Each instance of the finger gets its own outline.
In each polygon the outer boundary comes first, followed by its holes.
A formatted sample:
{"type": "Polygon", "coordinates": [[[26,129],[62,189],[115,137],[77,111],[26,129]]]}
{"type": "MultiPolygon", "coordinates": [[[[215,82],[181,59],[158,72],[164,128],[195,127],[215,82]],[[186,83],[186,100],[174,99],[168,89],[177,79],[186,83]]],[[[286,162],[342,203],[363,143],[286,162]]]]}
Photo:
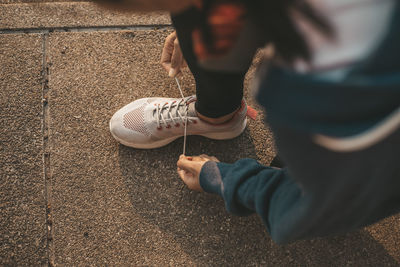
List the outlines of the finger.
{"type": "Polygon", "coordinates": [[[196,172],[194,165],[193,167],[193,162],[188,160],[189,159],[184,158],[180,158],[177,163],[177,167],[181,169],[182,170],[190,172],[196,172]]]}
{"type": "Polygon", "coordinates": [[[183,55],[181,50],[180,47],[178,39],[175,39],[174,42],[174,48],[171,57],[171,66],[169,74],[170,77],[175,77],[180,71],[183,61],[183,55]]]}
{"type": "Polygon", "coordinates": [[[198,181],[196,181],[196,178],[192,175],[194,174],[183,171],[178,171],[178,173],[181,179],[186,185],[189,189],[202,192],[203,190],[200,185],[198,181]]]}
{"type": "Polygon", "coordinates": [[[166,70],[168,74],[169,74],[169,73],[171,70],[171,64],[167,62],[161,62],[162,67],[166,70]]]}
{"type": "Polygon", "coordinates": [[[178,174],[182,181],[185,181],[185,176],[184,178],[185,173],[186,172],[178,167],[177,170],[178,174]]]}
{"type": "Polygon", "coordinates": [[[193,161],[193,157],[184,155],[185,154],[181,154],[179,158],[182,159],[182,158],[186,158],[186,159],[191,161],[192,159],[193,161]]]}
{"type": "Polygon", "coordinates": [[[198,162],[202,161],[201,162],[207,161],[207,158],[205,158],[201,156],[195,156],[197,157],[193,157],[192,161],[198,162]]]}
{"type": "Polygon", "coordinates": [[[161,59],[161,64],[169,73],[171,66],[171,60],[172,54],[174,50],[174,42],[176,38],[176,34],[175,32],[171,34],[166,38],[162,52],[161,59]]]}
{"type": "Polygon", "coordinates": [[[173,43],[173,52],[171,60],[171,67],[174,68],[180,68],[183,62],[183,56],[179,42],[180,41],[176,38],[173,43]]]}
{"type": "Polygon", "coordinates": [[[203,161],[208,161],[213,160],[212,157],[205,154],[203,154],[199,156],[201,157],[203,161]]]}
{"type": "Polygon", "coordinates": [[[164,48],[162,53],[161,60],[161,64],[164,69],[168,72],[169,72],[171,68],[171,64],[172,50],[168,50],[168,48],[164,48]]]}
{"type": "Polygon", "coordinates": [[[196,174],[196,173],[200,171],[198,171],[198,163],[195,162],[191,160],[189,160],[185,157],[181,157],[178,161],[177,163],[177,167],[181,168],[181,169],[191,173],[196,174]]]}
{"type": "MultiPolygon", "coordinates": [[[[185,158],[187,159],[194,162],[206,162],[204,161],[212,160],[212,157],[211,157],[207,155],[203,154],[199,156],[187,157],[185,158]]],[[[182,155],[181,158],[186,156],[182,155]]]]}
{"type": "Polygon", "coordinates": [[[188,187],[191,187],[192,183],[193,185],[193,181],[194,177],[193,174],[184,170],[179,170],[177,171],[180,178],[188,187]]]}
{"type": "Polygon", "coordinates": [[[214,156],[210,156],[205,154],[203,154],[199,156],[202,157],[202,158],[217,162],[221,162],[214,156]]]}

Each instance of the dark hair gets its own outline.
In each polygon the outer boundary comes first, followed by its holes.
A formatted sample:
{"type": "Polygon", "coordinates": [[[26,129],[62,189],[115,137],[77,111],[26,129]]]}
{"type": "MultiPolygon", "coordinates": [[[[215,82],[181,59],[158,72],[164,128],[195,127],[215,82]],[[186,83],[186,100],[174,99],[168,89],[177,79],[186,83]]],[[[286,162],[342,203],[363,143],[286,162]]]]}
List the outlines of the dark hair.
{"type": "Polygon", "coordinates": [[[205,43],[210,42],[212,38],[209,27],[206,22],[207,14],[216,2],[235,2],[244,5],[247,10],[247,15],[253,19],[262,32],[266,34],[268,41],[274,45],[277,55],[286,61],[291,62],[299,58],[309,61],[311,57],[311,53],[303,36],[298,30],[291,17],[291,12],[297,12],[311,23],[315,28],[330,38],[333,34],[331,27],[310,5],[303,0],[229,0],[223,1],[207,0],[203,0],[203,12],[204,21],[201,26],[205,43]]]}

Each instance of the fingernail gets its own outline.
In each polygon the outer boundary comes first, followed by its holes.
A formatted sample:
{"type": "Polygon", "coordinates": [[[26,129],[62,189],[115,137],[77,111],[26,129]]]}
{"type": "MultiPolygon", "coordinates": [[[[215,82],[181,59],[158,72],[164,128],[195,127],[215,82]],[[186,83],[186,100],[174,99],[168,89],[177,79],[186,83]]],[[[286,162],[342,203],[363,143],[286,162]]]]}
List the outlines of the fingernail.
{"type": "Polygon", "coordinates": [[[171,68],[169,72],[169,77],[174,78],[175,77],[177,73],[176,69],[172,68],[171,68]]]}

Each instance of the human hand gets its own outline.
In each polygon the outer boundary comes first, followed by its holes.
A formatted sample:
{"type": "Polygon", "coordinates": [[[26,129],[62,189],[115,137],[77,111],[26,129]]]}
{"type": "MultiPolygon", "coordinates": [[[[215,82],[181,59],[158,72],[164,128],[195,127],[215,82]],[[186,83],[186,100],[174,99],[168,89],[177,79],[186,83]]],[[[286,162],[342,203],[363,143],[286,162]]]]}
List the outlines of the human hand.
{"type": "Polygon", "coordinates": [[[181,50],[177,36],[175,31],[169,35],[166,39],[164,45],[161,58],[161,64],[167,72],[170,77],[174,77],[180,73],[182,68],[186,66],[186,63],[181,50]]]}
{"type": "Polygon", "coordinates": [[[177,170],[179,175],[182,180],[187,186],[189,189],[202,192],[203,190],[200,185],[200,173],[202,168],[206,162],[211,161],[220,162],[216,157],[211,157],[207,155],[203,154],[199,156],[188,157],[181,155],[177,163],[178,168],[177,170]]]}

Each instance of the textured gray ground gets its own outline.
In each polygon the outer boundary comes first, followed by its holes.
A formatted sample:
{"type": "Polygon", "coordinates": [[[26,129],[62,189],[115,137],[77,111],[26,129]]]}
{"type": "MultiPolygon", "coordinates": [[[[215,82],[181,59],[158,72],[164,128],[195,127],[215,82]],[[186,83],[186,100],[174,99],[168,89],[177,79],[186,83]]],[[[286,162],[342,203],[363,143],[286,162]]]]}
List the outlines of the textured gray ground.
{"type": "Polygon", "coordinates": [[[42,109],[42,90],[41,81],[42,59],[42,36],[35,34],[30,35],[0,35],[0,59],[1,65],[0,80],[0,169],[0,256],[2,265],[14,263],[19,264],[36,265],[47,261],[46,250],[47,239],[46,220],[46,191],[45,182],[43,178],[41,113],[42,109]]]}
{"type": "MultiPolygon", "coordinates": [[[[177,156],[182,152],[182,138],[159,150],[135,150],[120,145],[113,140],[108,130],[108,121],[112,114],[122,106],[137,98],[153,96],[180,96],[175,83],[167,77],[158,63],[163,39],[172,29],[159,26],[169,23],[167,15],[122,15],[109,12],[105,13],[89,3],[76,1],[7,1],[0,1],[0,80],[1,84],[0,129],[0,176],[0,265],[112,265],[126,266],[131,265],[204,265],[323,266],[327,265],[388,266],[400,266],[400,217],[392,217],[378,224],[347,235],[299,242],[285,246],[278,246],[271,241],[257,216],[239,218],[227,214],[221,200],[214,196],[187,191],[175,174],[177,156]],[[138,26],[126,30],[119,26],[138,26]]],[[[218,142],[198,137],[188,137],[188,154],[208,153],[230,163],[242,157],[253,157],[267,164],[274,155],[272,136],[263,124],[261,115],[257,121],[251,121],[246,132],[235,140],[218,142]]],[[[186,71],[183,82],[185,95],[194,94],[193,78],[186,71]]],[[[254,104],[246,88],[250,104],[254,104]]]]}

